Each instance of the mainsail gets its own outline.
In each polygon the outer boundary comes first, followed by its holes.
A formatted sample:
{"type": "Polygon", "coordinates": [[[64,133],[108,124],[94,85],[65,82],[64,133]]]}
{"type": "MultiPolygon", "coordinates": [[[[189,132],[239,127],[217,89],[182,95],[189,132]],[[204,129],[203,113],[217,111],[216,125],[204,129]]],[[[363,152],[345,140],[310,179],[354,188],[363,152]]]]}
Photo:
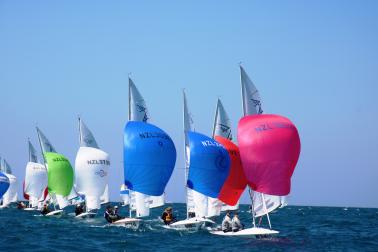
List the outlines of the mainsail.
{"type": "Polygon", "coordinates": [[[68,159],[63,155],[56,152],[54,148],[44,134],[37,128],[37,133],[44,159],[47,170],[48,176],[48,189],[49,193],[58,204],[61,209],[65,207],[69,204],[67,196],[69,196],[73,187],[73,183],[74,173],[71,165],[68,159]]]}
{"type": "Polygon", "coordinates": [[[5,194],[3,196],[3,203],[2,201],[3,206],[8,206],[10,203],[17,202],[17,195],[18,197],[17,188],[17,178],[12,174],[12,170],[11,167],[5,159],[1,159],[1,171],[8,177],[9,181],[9,187],[5,194]]]}
{"type": "Polygon", "coordinates": [[[88,211],[100,209],[102,201],[101,198],[104,194],[108,183],[108,175],[110,163],[109,156],[108,154],[100,149],[92,133],[79,117],[79,123],[80,147],[76,156],[75,163],[75,188],[78,193],[82,195],[85,195],[86,209],[88,211]]]}
{"type": "Polygon", "coordinates": [[[29,161],[26,166],[25,178],[24,185],[24,194],[28,195],[29,207],[38,207],[39,200],[43,195],[48,183],[47,172],[46,167],[38,162],[36,151],[30,141],[28,141],[29,153],[29,161]]]}
{"type": "Polygon", "coordinates": [[[124,164],[125,186],[134,193],[136,205],[136,213],[137,217],[149,216],[149,196],[160,196],[162,195],[172,173],[176,162],[176,150],[172,139],[162,130],[156,126],[151,124],[138,121],[129,121],[126,125],[124,131],[124,164]]]}

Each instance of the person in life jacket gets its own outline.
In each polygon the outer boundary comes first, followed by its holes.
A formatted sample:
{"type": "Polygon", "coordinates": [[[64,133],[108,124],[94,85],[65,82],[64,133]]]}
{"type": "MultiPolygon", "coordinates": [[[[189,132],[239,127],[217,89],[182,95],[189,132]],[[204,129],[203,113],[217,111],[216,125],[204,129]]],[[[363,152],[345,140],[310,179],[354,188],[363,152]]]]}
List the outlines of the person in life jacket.
{"type": "Polygon", "coordinates": [[[230,215],[230,211],[227,211],[225,216],[222,222],[222,231],[224,232],[228,232],[232,231],[232,221],[230,215]]]}
{"type": "Polygon", "coordinates": [[[161,217],[162,220],[164,221],[165,225],[168,225],[176,221],[176,220],[172,213],[172,207],[169,207],[165,209],[161,217]]]}
{"type": "Polygon", "coordinates": [[[48,214],[50,211],[50,209],[49,209],[47,204],[45,202],[41,211],[41,214],[44,215],[48,214]]]}
{"type": "Polygon", "coordinates": [[[238,213],[236,212],[235,211],[234,216],[232,220],[232,231],[235,232],[242,230],[244,227],[244,226],[241,222],[238,216],[238,213]]]}
{"type": "Polygon", "coordinates": [[[115,206],[113,211],[113,215],[117,218],[115,219],[118,220],[123,219],[123,217],[119,215],[119,210],[118,206],[115,206]]]}

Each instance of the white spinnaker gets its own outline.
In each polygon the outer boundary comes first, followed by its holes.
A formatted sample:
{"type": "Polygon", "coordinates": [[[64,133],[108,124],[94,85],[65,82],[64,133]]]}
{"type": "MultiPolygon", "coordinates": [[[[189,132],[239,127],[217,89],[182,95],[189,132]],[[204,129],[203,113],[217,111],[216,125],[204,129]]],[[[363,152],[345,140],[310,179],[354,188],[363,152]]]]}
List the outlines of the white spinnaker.
{"type": "MultiPolygon", "coordinates": [[[[261,114],[263,113],[260,95],[257,89],[242,66],[240,66],[241,78],[242,94],[243,110],[244,116],[249,115],[261,114]]],[[[265,194],[263,196],[261,193],[253,191],[254,195],[254,199],[260,199],[264,198],[266,207],[268,208],[268,205],[272,205],[273,211],[277,201],[281,202],[280,196],[269,195],[265,194]]],[[[262,201],[261,204],[256,204],[254,201],[254,205],[258,206],[263,207],[262,201]]],[[[268,211],[269,214],[269,208],[268,211]]]]}
{"type": "Polygon", "coordinates": [[[105,189],[108,182],[108,172],[110,164],[109,155],[103,151],[99,149],[90,147],[80,147],[76,157],[75,164],[75,181],[76,189],[80,194],[84,194],[85,196],[87,211],[95,209],[100,209],[101,205],[100,197],[104,194],[105,189]]]}
{"type": "Polygon", "coordinates": [[[18,197],[17,188],[17,179],[14,175],[6,173],[4,173],[9,179],[9,183],[10,183],[9,187],[7,191],[3,196],[3,206],[8,206],[10,203],[17,202],[17,195],[18,197]]]}
{"type": "Polygon", "coordinates": [[[31,207],[37,207],[38,205],[39,200],[42,196],[43,199],[44,191],[46,188],[48,183],[47,172],[45,166],[39,163],[32,162],[28,162],[26,166],[25,181],[25,193],[29,195],[29,205],[31,205],[31,207]]]}
{"type": "Polygon", "coordinates": [[[100,198],[101,204],[105,204],[110,202],[109,193],[109,188],[108,184],[106,184],[105,189],[103,194],[100,198]]]}

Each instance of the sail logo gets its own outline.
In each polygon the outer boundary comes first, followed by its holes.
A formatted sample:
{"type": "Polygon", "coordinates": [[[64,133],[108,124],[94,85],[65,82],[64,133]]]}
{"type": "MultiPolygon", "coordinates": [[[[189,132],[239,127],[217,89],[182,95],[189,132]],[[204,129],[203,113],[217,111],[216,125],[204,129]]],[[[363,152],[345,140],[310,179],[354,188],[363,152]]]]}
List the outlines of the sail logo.
{"type": "Polygon", "coordinates": [[[52,160],[55,162],[68,162],[68,160],[67,159],[62,157],[57,157],[59,158],[53,158],[52,160]]]}
{"type": "Polygon", "coordinates": [[[251,99],[252,102],[255,107],[256,107],[257,111],[258,114],[262,114],[263,112],[262,108],[261,107],[261,102],[259,100],[251,99]]]}
{"type": "Polygon", "coordinates": [[[223,133],[224,133],[227,138],[231,140],[232,140],[232,136],[230,127],[224,124],[220,124],[220,122],[218,125],[222,132],[223,133]]]}
{"type": "Polygon", "coordinates": [[[286,123],[276,122],[274,123],[267,124],[262,124],[255,128],[256,133],[257,132],[261,132],[269,130],[272,130],[278,128],[291,128],[291,125],[286,123]]]}
{"type": "Polygon", "coordinates": [[[107,175],[107,172],[101,169],[100,171],[96,171],[95,174],[101,176],[99,177],[103,177],[107,175]]]}
{"type": "Polygon", "coordinates": [[[166,134],[158,132],[146,132],[142,133],[139,133],[140,138],[159,138],[168,140],[169,138],[166,134]]]}
{"type": "Polygon", "coordinates": [[[106,165],[110,165],[110,161],[108,160],[89,160],[88,159],[87,164],[92,165],[99,164],[106,165]]]}
{"type": "Polygon", "coordinates": [[[208,140],[204,140],[206,141],[201,141],[201,143],[204,147],[215,146],[219,147],[223,147],[222,145],[217,142],[208,140]]]}
{"type": "Polygon", "coordinates": [[[93,140],[91,137],[86,137],[82,140],[88,145],[92,145],[94,141],[93,140]]]}

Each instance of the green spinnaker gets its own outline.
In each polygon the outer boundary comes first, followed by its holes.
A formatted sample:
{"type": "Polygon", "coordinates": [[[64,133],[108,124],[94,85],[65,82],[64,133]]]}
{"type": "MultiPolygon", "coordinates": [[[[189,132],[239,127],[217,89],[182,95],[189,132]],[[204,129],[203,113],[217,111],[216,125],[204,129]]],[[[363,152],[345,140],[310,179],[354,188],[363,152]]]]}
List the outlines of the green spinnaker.
{"type": "Polygon", "coordinates": [[[68,196],[72,190],[74,178],[74,172],[72,167],[68,159],[61,154],[50,152],[45,152],[44,155],[48,170],[48,189],[49,193],[54,194],[65,196],[68,196]]]}

